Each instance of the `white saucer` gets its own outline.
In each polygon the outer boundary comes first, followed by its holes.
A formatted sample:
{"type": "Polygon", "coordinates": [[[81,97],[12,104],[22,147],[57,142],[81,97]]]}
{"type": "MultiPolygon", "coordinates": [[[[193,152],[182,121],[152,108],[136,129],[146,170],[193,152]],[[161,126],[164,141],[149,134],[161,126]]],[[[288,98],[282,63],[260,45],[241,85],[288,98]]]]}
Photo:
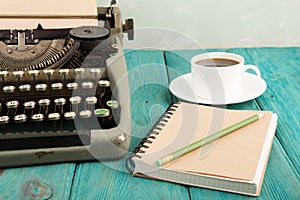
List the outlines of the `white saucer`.
{"type": "Polygon", "coordinates": [[[255,98],[259,96],[264,93],[267,87],[266,83],[264,80],[257,76],[249,73],[246,73],[244,80],[242,91],[241,95],[240,96],[228,99],[209,99],[201,97],[201,94],[196,95],[193,91],[191,81],[191,73],[189,73],[176,78],[170,83],[169,88],[172,93],[177,97],[180,99],[191,102],[197,103],[217,105],[233,104],[238,103],[244,102],[255,98]]]}

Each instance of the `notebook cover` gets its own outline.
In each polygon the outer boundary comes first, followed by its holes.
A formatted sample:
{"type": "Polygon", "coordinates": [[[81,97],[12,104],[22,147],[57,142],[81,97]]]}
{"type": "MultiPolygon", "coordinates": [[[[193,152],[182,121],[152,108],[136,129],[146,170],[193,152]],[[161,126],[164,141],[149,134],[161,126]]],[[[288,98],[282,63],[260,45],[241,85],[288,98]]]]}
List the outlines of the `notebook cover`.
{"type": "Polygon", "coordinates": [[[210,144],[200,149],[194,151],[162,167],[171,170],[196,173],[206,175],[212,175],[217,177],[245,181],[253,181],[255,177],[256,171],[265,141],[269,126],[272,116],[272,112],[266,111],[249,111],[227,110],[191,104],[181,103],[178,109],[173,114],[169,120],[156,137],[148,148],[141,148],[146,153],[142,154],[141,161],[153,166],[156,160],[162,156],[189,144],[196,140],[204,137],[208,134],[215,132],[258,113],[265,113],[261,119],[210,144]]]}

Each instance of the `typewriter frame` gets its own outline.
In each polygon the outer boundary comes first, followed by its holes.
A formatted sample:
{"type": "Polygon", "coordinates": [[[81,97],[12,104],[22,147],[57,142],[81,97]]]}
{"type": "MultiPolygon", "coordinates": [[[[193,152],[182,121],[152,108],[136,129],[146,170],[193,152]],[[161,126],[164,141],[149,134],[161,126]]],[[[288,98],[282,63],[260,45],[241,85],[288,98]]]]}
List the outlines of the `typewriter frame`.
{"type": "Polygon", "coordinates": [[[106,60],[107,66],[107,74],[111,82],[111,90],[113,90],[115,95],[119,102],[121,109],[120,118],[120,122],[117,127],[109,129],[101,129],[91,130],[90,134],[91,138],[91,144],[87,146],[79,146],[52,148],[29,149],[23,150],[8,150],[0,151],[0,168],[51,163],[70,162],[93,160],[118,160],[126,154],[130,144],[131,123],[130,110],[130,95],[126,64],[122,49],[122,43],[123,31],[130,30],[121,24],[121,17],[119,7],[110,7],[114,12],[114,16],[109,16],[104,12],[108,12],[109,8],[98,8],[98,17],[99,21],[109,21],[113,20],[115,24],[111,31],[111,35],[114,35],[115,43],[118,49],[118,53],[106,60]]]}

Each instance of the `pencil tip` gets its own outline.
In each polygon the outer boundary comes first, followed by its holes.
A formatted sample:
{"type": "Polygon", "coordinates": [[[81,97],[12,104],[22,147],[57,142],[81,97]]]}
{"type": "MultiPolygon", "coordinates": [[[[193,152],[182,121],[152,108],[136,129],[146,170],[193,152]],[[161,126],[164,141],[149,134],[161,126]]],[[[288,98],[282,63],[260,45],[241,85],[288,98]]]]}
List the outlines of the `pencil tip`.
{"type": "Polygon", "coordinates": [[[264,114],[260,113],[262,114],[258,114],[260,120],[262,118],[264,114]]]}

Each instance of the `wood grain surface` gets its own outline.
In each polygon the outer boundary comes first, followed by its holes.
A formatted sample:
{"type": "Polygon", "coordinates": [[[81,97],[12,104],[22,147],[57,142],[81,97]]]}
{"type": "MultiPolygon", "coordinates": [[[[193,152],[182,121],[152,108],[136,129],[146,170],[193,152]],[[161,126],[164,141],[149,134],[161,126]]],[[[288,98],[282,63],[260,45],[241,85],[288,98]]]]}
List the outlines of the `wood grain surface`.
{"type": "MultiPolygon", "coordinates": [[[[261,194],[259,199],[296,199],[300,197],[299,186],[299,164],[299,123],[296,119],[300,118],[299,110],[293,109],[299,101],[300,96],[299,89],[300,73],[299,67],[300,65],[300,48],[258,48],[256,49],[220,49],[216,51],[223,51],[237,53],[245,57],[246,63],[258,65],[262,73],[262,77],[266,80],[268,87],[267,91],[257,99],[242,103],[227,106],[227,108],[234,109],[269,110],[276,112],[279,116],[278,126],[267,168],[261,194]],[[276,83],[273,79],[280,80],[275,74],[282,75],[287,82],[293,82],[298,86],[288,85],[280,81],[276,83]]],[[[166,52],[166,65],[170,68],[176,69],[177,74],[182,74],[189,73],[190,66],[189,59],[198,52],[194,51],[187,51],[183,52],[177,51],[166,52]],[[185,55],[187,59],[183,59],[176,55],[185,55]]],[[[217,199],[248,199],[249,197],[216,191],[190,187],[191,199],[209,199],[214,196],[217,199]]],[[[173,80],[174,76],[169,79],[173,80]]]]}
{"type": "Polygon", "coordinates": [[[300,101],[300,48],[276,48],[224,49],[173,51],[156,51],[152,50],[134,51],[125,51],[131,95],[132,122],[132,135],[131,150],[138,144],[169,105],[173,101],[178,100],[168,90],[169,83],[178,76],[190,72],[190,59],[194,55],[208,51],[224,51],[238,53],[245,57],[246,63],[258,65],[268,86],[267,91],[257,99],[242,103],[227,106],[227,108],[234,109],[272,110],[279,115],[278,125],[266,172],[260,197],[256,198],[251,197],[195,187],[190,187],[161,181],[132,177],[124,168],[125,159],[115,162],[92,162],[80,164],[64,164],[17,168],[0,170],[0,200],[13,199],[120,199],[222,199],[300,199],[300,192],[299,188],[300,182],[299,139],[300,125],[298,120],[300,116],[300,110],[298,105],[300,101]]]}

